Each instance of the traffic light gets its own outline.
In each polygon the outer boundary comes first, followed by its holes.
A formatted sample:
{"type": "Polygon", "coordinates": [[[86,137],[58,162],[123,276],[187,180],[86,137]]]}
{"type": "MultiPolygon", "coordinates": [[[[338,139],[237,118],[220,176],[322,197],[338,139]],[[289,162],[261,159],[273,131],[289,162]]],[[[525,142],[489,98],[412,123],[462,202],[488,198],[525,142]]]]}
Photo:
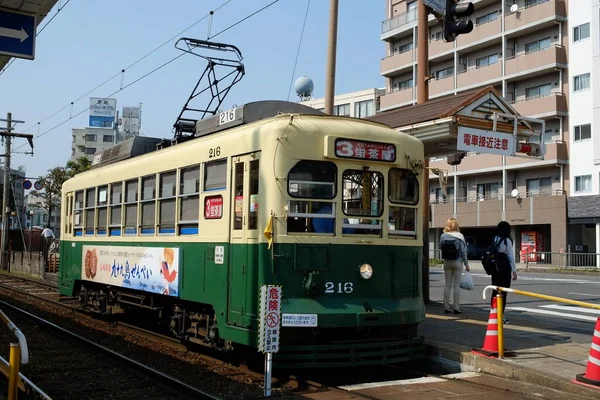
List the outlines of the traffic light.
{"type": "Polygon", "coordinates": [[[473,29],[473,23],[469,20],[461,20],[459,19],[471,15],[474,11],[474,6],[472,2],[459,2],[456,0],[446,0],[446,5],[443,25],[444,39],[447,42],[453,42],[458,35],[470,33],[473,29]]]}

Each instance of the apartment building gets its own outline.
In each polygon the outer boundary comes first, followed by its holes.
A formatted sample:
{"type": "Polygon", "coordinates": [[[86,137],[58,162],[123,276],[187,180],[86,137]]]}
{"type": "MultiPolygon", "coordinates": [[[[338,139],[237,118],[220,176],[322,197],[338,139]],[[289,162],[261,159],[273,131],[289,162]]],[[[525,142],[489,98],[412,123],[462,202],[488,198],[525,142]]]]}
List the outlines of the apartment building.
{"type": "Polygon", "coordinates": [[[115,130],[111,128],[95,127],[88,127],[84,128],[72,128],[72,151],[71,160],[75,160],[85,155],[91,162],[95,153],[101,151],[125,140],[125,134],[121,132],[117,133],[117,137],[115,141],[115,130]]]}
{"type": "MultiPolygon", "coordinates": [[[[334,98],[334,102],[333,115],[348,116],[358,118],[365,118],[374,115],[380,108],[379,104],[381,96],[386,93],[385,89],[372,88],[360,91],[337,95],[334,98]]],[[[310,107],[323,111],[325,102],[323,98],[302,101],[301,103],[310,107]]]]}
{"type": "MultiPolygon", "coordinates": [[[[436,175],[430,174],[430,198],[432,214],[439,217],[433,219],[430,248],[436,248],[445,217],[455,216],[460,220],[472,256],[477,257],[489,243],[495,224],[504,218],[512,224],[517,252],[533,237],[543,238],[533,247],[538,251],[558,251],[583,239],[574,237],[570,244],[565,231],[567,208],[566,195],[577,190],[575,181],[582,183],[582,179],[571,179],[568,153],[575,137],[588,135],[586,126],[574,126],[569,109],[569,97],[582,95],[581,102],[585,103],[584,92],[590,88],[590,70],[581,65],[569,69],[570,48],[582,45],[589,35],[589,27],[575,25],[570,15],[567,23],[569,8],[566,0],[472,0],[476,10],[470,18],[474,24],[474,30],[450,43],[443,42],[442,26],[433,16],[429,16],[429,99],[450,97],[472,89],[493,86],[519,115],[545,120],[541,145],[546,153],[553,155],[544,160],[509,157],[491,157],[485,154],[469,153],[458,166],[449,166],[443,158],[431,159],[430,166],[447,169],[449,173],[447,196],[443,195],[436,175]],[[533,212],[524,212],[527,203],[530,210],[546,210],[547,218],[534,217],[533,212]],[[513,198],[519,201],[502,201],[513,198]],[[455,195],[457,206],[453,207],[455,195]]],[[[386,47],[386,56],[381,61],[381,73],[386,79],[386,92],[380,99],[381,111],[402,110],[416,103],[417,2],[412,0],[387,0],[387,15],[382,24],[381,38],[386,47]]],[[[581,106],[577,124],[584,124],[585,107],[581,106]]],[[[589,0],[587,10],[578,2],[582,14],[591,12],[589,0]]]]}

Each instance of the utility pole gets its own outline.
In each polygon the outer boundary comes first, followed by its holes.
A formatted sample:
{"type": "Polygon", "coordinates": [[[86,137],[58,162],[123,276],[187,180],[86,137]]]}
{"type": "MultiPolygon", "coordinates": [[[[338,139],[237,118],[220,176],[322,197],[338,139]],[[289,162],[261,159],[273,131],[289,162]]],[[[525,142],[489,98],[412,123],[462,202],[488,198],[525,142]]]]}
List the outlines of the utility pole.
{"type": "MultiPolygon", "coordinates": [[[[429,89],[428,85],[429,81],[428,40],[428,20],[429,10],[425,5],[424,0],[418,0],[417,20],[417,83],[417,104],[421,104],[426,103],[429,99],[429,89]]],[[[422,232],[423,248],[422,271],[422,283],[423,299],[426,304],[430,302],[429,277],[429,214],[430,201],[429,190],[429,160],[425,157],[423,164],[423,178],[422,182],[423,192],[423,227],[422,232]]]]}
{"type": "Polygon", "coordinates": [[[11,212],[9,207],[11,181],[10,176],[11,152],[11,146],[12,138],[17,137],[21,137],[26,138],[33,150],[33,134],[17,133],[13,132],[13,124],[24,123],[24,121],[17,121],[12,119],[12,113],[9,112],[6,119],[0,119],[0,121],[6,122],[6,127],[4,131],[0,131],[0,136],[5,140],[5,147],[4,180],[2,206],[2,231],[0,239],[0,267],[4,270],[10,271],[9,264],[8,243],[9,221],[11,212]]]}
{"type": "Polygon", "coordinates": [[[326,72],[325,101],[324,112],[330,115],[333,114],[335,86],[336,59],[337,37],[338,13],[338,0],[330,0],[330,13],[328,39],[328,50],[326,72]]]}

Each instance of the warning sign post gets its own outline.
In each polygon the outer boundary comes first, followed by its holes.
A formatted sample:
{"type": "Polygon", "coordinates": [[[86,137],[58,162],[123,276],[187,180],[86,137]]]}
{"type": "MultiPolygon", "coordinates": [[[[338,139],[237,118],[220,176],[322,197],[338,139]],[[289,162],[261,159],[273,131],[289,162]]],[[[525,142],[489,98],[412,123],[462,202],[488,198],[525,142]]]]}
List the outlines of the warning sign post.
{"type": "Polygon", "coordinates": [[[281,303],[282,287],[277,285],[261,285],[260,293],[259,314],[259,324],[258,347],[259,351],[265,353],[265,383],[264,396],[267,397],[271,396],[272,358],[272,354],[278,352],[279,348],[281,320],[281,303]]]}

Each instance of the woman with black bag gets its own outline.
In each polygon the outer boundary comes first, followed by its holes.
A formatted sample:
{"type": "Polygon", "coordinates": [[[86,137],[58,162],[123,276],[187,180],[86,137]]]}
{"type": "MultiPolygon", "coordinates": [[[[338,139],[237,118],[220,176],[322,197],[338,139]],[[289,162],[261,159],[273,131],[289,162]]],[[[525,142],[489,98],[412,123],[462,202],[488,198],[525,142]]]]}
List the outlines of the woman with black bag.
{"type": "MultiPolygon", "coordinates": [[[[510,224],[505,221],[501,221],[497,226],[497,233],[493,241],[493,245],[497,245],[498,258],[497,263],[498,270],[491,274],[492,281],[492,285],[506,288],[510,288],[512,274],[512,281],[517,279],[516,265],[515,263],[513,241],[510,235],[510,224]]],[[[502,292],[503,302],[503,316],[506,305],[507,297],[507,292],[502,292]]],[[[495,298],[498,292],[495,289],[492,293],[492,299],[495,298]]],[[[504,316],[503,321],[504,325],[509,322],[504,316]]]]}

